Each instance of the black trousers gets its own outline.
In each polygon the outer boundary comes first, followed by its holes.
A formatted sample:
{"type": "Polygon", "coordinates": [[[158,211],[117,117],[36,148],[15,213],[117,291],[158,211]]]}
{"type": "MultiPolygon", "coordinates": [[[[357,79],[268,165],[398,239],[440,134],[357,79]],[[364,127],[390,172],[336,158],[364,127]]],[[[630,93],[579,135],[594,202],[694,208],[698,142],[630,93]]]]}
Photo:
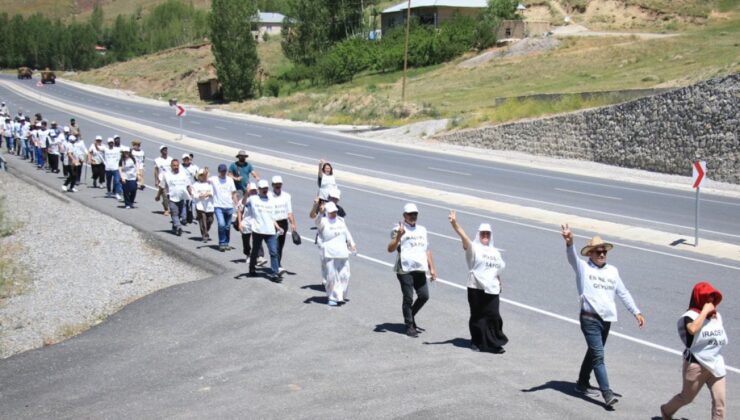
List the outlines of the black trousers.
{"type": "Polygon", "coordinates": [[[415,316],[429,299],[429,293],[425,271],[413,271],[405,274],[397,274],[403,296],[402,309],[405,323],[407,327],[415,326],[415,316]],[[415,290],[417,297],[414,302],[413,298],[415,290]]]}
{"type": "Polygon", "coordinates": [[[508,339],[503,332],[503,322],[499,311],[500,299],[499,295],[488,294],[479,289],[468,288],[467,293],[470,310],[469,327],[472,344],[476,345],[481,351],[495,351],[501,349],[504,345],[508,343],[508,339]]]}
{"type": "Polygon", "coordinates": [[[76,186],[78,182],[78,173],[80,172],[81,166],[76,166],[70,165],[68,169],[68,174],[64,184],[70,190],[76,186]]]}
{"type": "Polygon", "coordinates": [[[92,180],[95,185],[99,184],[102,185],[105,181],[105,166],[102,162],[101,164],[91,164],[92,180]]]}
{"type": "Polygon", "coordinates": [[[65,160],[63,160],[63,164],[62,166],[63,170],[63,174],[66,178],[69,174],[71,165],[68,158],[65,162],[65,160]]]}
{"type": "Polygon", "coordinates": [[[59,156],[61,155],[55,154],[49,154],[48,157],[49,167],[52,172],[55,173],[59,172],[59,156]]]}
{"type": "Polygon", "coordinates": [[[209,231],[214,219],[214,212],[208,212],[197,210],[197,217],[200,228],[201,235],[204,239],[209,236],[209,231]]]}
{"type": "Polygon", "coordinates": [[[278,225],[283,229],[283,234],[278,236],[277,240],[277,244],[278,258],[279,264],[282,268],[282,262],[283,250],[286,240],[288,229],[289,223],[287,219],[277,221],[278,225]]]}

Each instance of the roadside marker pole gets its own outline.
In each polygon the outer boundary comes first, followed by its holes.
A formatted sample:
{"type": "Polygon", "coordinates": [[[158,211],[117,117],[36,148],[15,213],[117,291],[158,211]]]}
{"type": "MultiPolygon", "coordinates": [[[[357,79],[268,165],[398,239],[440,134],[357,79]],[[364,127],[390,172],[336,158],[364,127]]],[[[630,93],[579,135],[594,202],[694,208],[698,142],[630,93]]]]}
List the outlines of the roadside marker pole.
{"type": "Polygon", "coordinates": [[[706,171],[706,161],[698,161],[693,163],[692,169],[693,187],[696,191],[695,196],[695,235],[694,246],[697,247],[699,240],[699,220],[700,198],[700,188],[704,182],[706,171]]]}
{"type": "Polygon", "coordinates": [[[179,128],[180,134],[179,139],[183,141],[183,121],[185,114],[186,116],[186,112],[185,108],[179,105],[175,105],[176,107],[176,116],[178,117],[179,121],[179,128]]]}

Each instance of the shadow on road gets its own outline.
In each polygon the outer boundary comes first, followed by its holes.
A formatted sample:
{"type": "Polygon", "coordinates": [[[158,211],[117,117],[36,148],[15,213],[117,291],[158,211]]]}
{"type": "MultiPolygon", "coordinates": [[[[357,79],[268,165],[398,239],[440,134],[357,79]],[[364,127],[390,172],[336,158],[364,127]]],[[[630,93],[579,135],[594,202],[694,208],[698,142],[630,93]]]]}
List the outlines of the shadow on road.
{"type": "Polygon", "coordinates": [[[391,332],[400,334],[405,335],[407,329],[405,324],[401,323],[384,323],[380,324],[377,324],[374,329],[374,332],[381,332],[379,333],[391,332]]]}
{"type": "Polygon", "coordinates": [[[450,344],[456,347],[463,348],[470,350],[471,344],[470,339],[463,338],[457,337],[459,338],[450,339],[445,341],[435,342],[423,342],[423,344],[428,345],[441,345],[450,344]]]}
{"type": "Polygon", "coordinates": [[[300,288],[302,289],[306,289],[321,292],[325,292],[325,289],[323,285],[321,284],[312,284],[308,285],[305,285],[300,288]]]}
{"type": "MultiPolygon", "coordinates": [[[[566,395],[586,401],[596,405],[601,406],[610,411],[614,409],[607,408],[600,399],[591,398],[578,393],[575,390],[576,383],[574,382],[553,380],[547,382],[544,384],[527,389],[522,389],[521,392],[527,393],[541,391],[551,389],[562,393],[566,395]]],[[[621,397],[622,395],[615,393],[616,396],[621,397]]]]}
{"type": "Polygon", "coordinates": [[[325,296],[313,296],[308,298],[303,302],[306,304],[311,304],[315,303],[320,304],[324,304],[324,305],[328,304],[328,298],[325,296]]]}

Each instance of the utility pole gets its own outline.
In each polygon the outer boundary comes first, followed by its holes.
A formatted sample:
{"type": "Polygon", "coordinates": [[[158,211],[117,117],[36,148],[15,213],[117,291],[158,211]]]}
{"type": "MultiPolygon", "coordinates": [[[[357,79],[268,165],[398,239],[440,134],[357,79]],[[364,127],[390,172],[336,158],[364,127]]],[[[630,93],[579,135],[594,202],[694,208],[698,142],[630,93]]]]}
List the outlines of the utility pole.
{"type": "Polygon", "coordinates": [[[410,28],[411,8],[411,0],[408,0],[407,9],[406,28],[405,35],[404,58],[403,76],[402,87],[402,103],[405,103],[406,91],[407,68],[408,66],[408,49],[410,28]]]}

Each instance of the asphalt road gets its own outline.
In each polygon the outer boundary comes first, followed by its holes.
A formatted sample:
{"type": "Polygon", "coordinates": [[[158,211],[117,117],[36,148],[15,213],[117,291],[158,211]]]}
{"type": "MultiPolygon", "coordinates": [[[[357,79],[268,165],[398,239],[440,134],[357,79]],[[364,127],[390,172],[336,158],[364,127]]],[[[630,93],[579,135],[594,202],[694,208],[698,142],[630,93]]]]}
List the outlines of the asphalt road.
{"type": "MultiPolygon", "coordinates": [[[[241,144],[253,151],[260,151],[302,162],[314,163],[322,157],[335,164],[336,169],[401,180],[410,184],[430,186],[448,191],[457,191],[501,201],[530,206],[680,234],[693,239],[695,198],[693,193],[663,188],[612,181],[607,177],[592,178],[462,157],[452,157],[429,151],[419,151],[355,140],[318,130],[280,127],[216,115],[192,109],[182,123],[185,134],[222,143],[241,144]]],[[[180,126],[173,109],[164,104],[158,106],[98,95],[61,83],[37,88],[38,92],[73,104],[107,112],[115,116],[176,132],[180,126]]],[[[702,237],[740,245],[740,199],[703,194],[701,208],[702,237]]],[[[14,81],[29,86],[34,86],[35,81],[14,81]]]]}
{"type": "MultiPolygon", "coordinates": [[[[63,344],[29,352],[0,362],[0,416],[9,418],[244,417],[282,417],[311,418],[320,416],[376,418],[400,417],[547,418],[648,418],[659,414],[657,407],[680,388],[680,349],[674,322],[685,309],[692,283],[707,279],[726,294],[721,308],[731,342],[724,353],[729,366],[740,367],[740,352],[731,341],[740,335],[740,309],[734,294],[739,270],[733,262],[662,250],[626,242],[609,254],[649,322],[642,332],[623,308],[606,350],[612,388],[624,396],[615,413],[606,413],[599,403],[581,400],[570,393],[585,346],[575,319],[578,309],[574,280],[557,227],[459,209],[461,224],[471,233],[480,221],[492,221],[495,240],[506,261],[502,311],[510,343],[503,357],[470,352],[468,344],[464,257],[445,218],[450,204],[430,199],[420,203],[420,223],[428,227],[441,281],[432,286],[432,298],[418,318],[427,331],[420,339],[408,339],[400,332],[400,291],[389,265],[394,257],[385,251],[390,227],[399,220],[405,195],[342,184],[342,204],[349,213],[347,221],[357,241],[361,256],[352,260],[351,302],[343,308],[328,309],[319,289],[319,267],[307,213],[316,189],[315,179],[279,168],[257,167],[263,177],[281,173],[292,196],[300,233],[307,239],[301,247],[287,246],[285,265],[292,273],[282,285],[239,276],[247,271],[239,251],[220,253],[195,241],[197,226],[178,239],[168,233],[169,226],[149,189],[138,197],[138,209],[124,210],[100,190],[86,189],[66,195],[162,239],[193,263],[214,262],[225,272],[208,279],[168,289],[136,302],[94,329],[63,344]]],[[[120,133],[126,143],[133,135],[141,138],[151,159],[162,140],[77,117],[86,135],[120,133]]],[[[11,156],[11,169],[59,192],[61,180],[11,156]]],[[[46,118],[66,121],[69,114],[11,97],[10,102],[43,114],[46,118]]],[[[679,413],[690,418],[706,417],[710,404],[704,390],[695,404],[679,413]]],[[[736,368],[728,375],[728,419],[738,410],[736,368]]],[[[196,153],[195,163],[212,168],[232,157],[196,153]]],[[[316,143],[302,152],[332,158],[339,145],[325,148],[316,143]]],[[[593,232],[577,232],[580,247],[593,232]]],[[[186,152],[170,143],[173,157],[186,152]]],[[[0,97],[7,100],[11,95],[0,89],[0,97]]]]}

